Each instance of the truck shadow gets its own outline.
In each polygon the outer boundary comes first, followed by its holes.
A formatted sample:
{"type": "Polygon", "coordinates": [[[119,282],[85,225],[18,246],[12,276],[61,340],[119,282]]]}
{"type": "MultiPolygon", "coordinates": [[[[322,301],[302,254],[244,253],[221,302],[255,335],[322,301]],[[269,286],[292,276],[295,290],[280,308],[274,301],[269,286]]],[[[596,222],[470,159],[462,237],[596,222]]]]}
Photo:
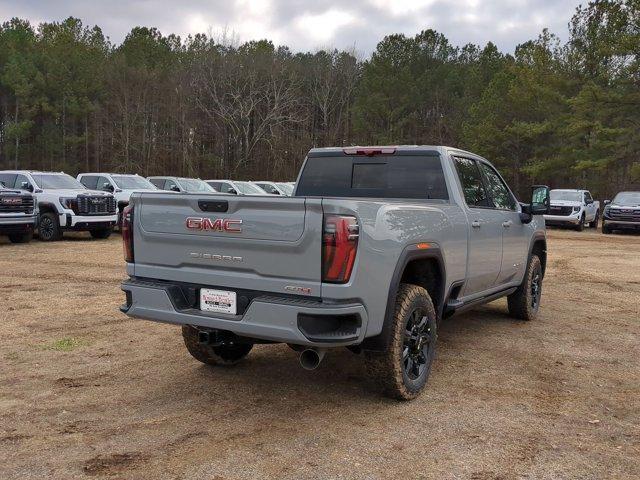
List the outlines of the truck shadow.
{"type": "MultiPolygon", "coordinates": [[[[172,378],[157,378],[164,391],[156,392],[161,396],[167,395],[167,401],[178,396],[189,399],[187,403],[202,403],[202,408],[217,409],[216,405],[224,410],[230,404],[237,405],[240,398],[245,408],[270,405],[269,412],[294,410],[318,413],[318,409],[339,405],[346,407],[350,405],[403,405],[383,396],[379,388],[368,379],[363,355],[357,355],[343,348],[331,350],[317,369],[312,371],[304,370],[299,363],[299,354],[284,345],[258,345],[243,362],[233,367],[213,367],[200,364],[186,354],[180,366],[183,376],[177,384],[172,378]]],[[[508,316],[504,307],[496,306],[483,307],[442,322],[439,337],[439,352],[431,372],[430,385],[442,382],[441,374],[450,359],[461,356],[468,347],[468,339],[494,335],[496,330],[510,330],[515,321],[508,316]]],[[[431,385],[420,398],[429,399],[431,385]]]]}

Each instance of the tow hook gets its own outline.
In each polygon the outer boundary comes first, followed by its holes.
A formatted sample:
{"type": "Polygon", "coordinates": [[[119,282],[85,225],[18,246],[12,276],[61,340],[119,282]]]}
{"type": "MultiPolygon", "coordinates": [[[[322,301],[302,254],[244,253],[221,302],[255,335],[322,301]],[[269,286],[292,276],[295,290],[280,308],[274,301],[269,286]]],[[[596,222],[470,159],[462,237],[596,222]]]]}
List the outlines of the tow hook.
{"type": "Polygon", "coordinates": [[[326,349],[309,348],[302,351],[300,355],[300,363],[303,368],[307,370],[315,370],[323,359],[326,353],[326,349]]]}

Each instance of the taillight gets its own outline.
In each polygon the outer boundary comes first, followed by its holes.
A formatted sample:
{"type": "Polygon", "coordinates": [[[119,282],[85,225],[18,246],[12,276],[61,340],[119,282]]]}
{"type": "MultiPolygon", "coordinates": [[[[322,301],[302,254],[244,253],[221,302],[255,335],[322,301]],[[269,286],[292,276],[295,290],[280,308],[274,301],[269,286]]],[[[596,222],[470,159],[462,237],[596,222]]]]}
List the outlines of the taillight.
{"type": "Polygon", "coordinates": [[[356,256],[359,234],[359,227],[356,218],[351,216],[329,215],[324,217],[323,242],[323,264],[322,281],[332,283],[346,283],[349,279],[352,271],[356,256]]]}
{"type": "Polygon", "coordinates": [[[134,261],[133,226],[133,221],[134,209],[133,205],[129,205],[122,210],[121,234],[123,242],[124,256],[126,262],[131,263],[135,262],[134,261]]]}

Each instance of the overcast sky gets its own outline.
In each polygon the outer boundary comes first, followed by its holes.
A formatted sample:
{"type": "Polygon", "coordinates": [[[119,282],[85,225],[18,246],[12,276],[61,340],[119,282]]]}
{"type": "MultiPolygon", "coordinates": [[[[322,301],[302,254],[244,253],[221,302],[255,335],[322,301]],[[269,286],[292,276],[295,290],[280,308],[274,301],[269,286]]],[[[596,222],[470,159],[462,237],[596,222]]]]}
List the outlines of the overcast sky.
{"type": "Polygon", "coordinates": [[[579,1],[557,0],[282,0],[150,0],[136,1],[116,0],[102,1],[80,0],[0,0],[0,19],[4,21],[15,16],[34,22],[61,20],[69,16],[80,17],[86,25],[98,24],[113,43],[120,43],[133,26],[156,26],[164,34],[175,33],[185,37],[188,33],[211,32],[217,35],[226,30],[232,32],[241,40],[268,38],[278,45],[286,44],[294,50],[314,50],[321,47],[354,48],[364,54],[369,54],[384,36],[391,33],[404,33],[411,36],[424,29],[432,28],[444,33],[456,46],[471,42],[482,45],[491,40],[503,51],[512,51],[517,44],[536,37],[545,26],[565,40],[567,36],[567,24],[579,1]]]}

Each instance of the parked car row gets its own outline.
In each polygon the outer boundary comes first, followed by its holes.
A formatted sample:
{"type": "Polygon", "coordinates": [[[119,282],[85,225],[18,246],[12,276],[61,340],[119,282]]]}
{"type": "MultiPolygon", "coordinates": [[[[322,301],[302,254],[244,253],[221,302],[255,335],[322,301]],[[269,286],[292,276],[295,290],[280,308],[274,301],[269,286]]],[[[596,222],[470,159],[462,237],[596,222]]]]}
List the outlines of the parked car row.
{"type": "Polygon", "coordinates": [[[61,239],[65,231],[88,231],[93,238],[104,239],[109,237],[115,226],[121,226],[123,212],[133,193],[162,190],[183,193],[216,193],[232,195],[276,195],[289,196],[294,192],[293,183],[265,182],[251,182],[227,180],[204,180],[191,178],[157,176],[146,178],[133,174],[95,173],[81,173],[75,178],[63,172],[44,172],[28,170],[0,170],[0,235],[7,235],[12,243],[24,243],[30,241],[36,229],[41,241],[53,241],[61,239]]]}
{"type": "Polygon", "coordinates": [[[583,230],[585,226],[596,229],[602,215],[602,232],[607,235],[617,230],[640,230],[640,192],[621,192],[616,195],[613,201],[605,200],[603,211],[599,201],[594,200],[589,190],[571,189],[555,189],[550,191],[550,199],[551,203],[549,214],[544,216],[546,225],[571,227],[579,231],[583,230]]]}

